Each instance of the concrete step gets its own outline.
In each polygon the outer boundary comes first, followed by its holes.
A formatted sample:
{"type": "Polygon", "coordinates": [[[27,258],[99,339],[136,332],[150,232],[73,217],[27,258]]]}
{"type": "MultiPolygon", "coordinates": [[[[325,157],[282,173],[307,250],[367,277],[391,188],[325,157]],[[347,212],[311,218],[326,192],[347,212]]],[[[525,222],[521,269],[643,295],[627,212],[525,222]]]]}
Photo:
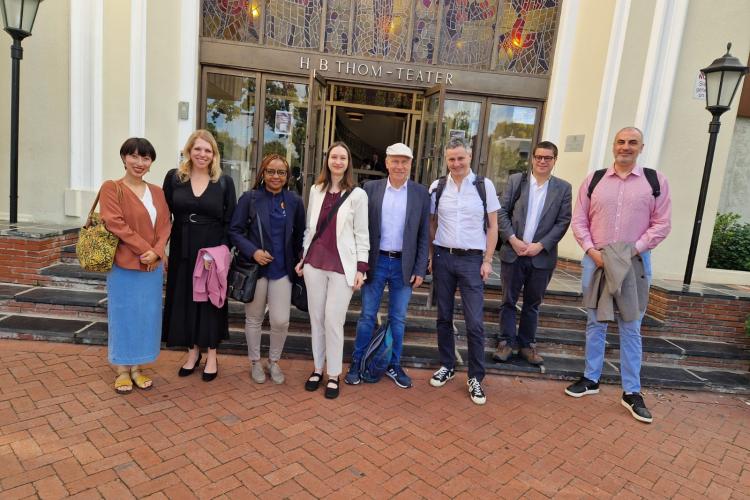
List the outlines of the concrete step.
{"type": "MultiPolygon", "coordinates": [[[[745,369],[699,366],[686,367],[652,362],[647,358],[643,364],[642,379],[645,386],[713,390],[742,393],[750,393],[750,374],[746,369],[747,352],[739,353],[728,346],[715,346],[684,343],[675,345],[686,353],[691,352],[704,355],[716,355],[723,348],[725,356],[735,359],[740,356],[745,363],[745,369]]],[[[12,314],[0,317],[0,338],[6,338],[102,345],[106,345],[107,325],[104,321],[33,315],[12,314]]],[[[569,380],[577,378],[583,368],[583,358],[579,355],[547,352],[545,343],[541,343],[540,350],[546,359],[542,367],[532,366],[519,359],[513,359],[507,363],[496,363],[491,359],[492,345],[484,350],[488,372],[569,380]]],[[[410,337],[405,340],[403,359],[404,366],[436,368],[438,356],[436,343],[422,336],[410,337]]],[[[285,347],[285,355],[298,357],[311,358],[309,333],[292,328],[285,347]]],[[[221,352],[246,354],[245,334],[241,328],[230,328],[230,338],[221,344],[221,352]]],[[[603,378],[604,382],[619,383],[617,350],[608,351],[603,378]]],[[[658,348],[667,349],[662,339],[644,339],[644,352],[655,352],[658,348]]],[[[562,342],[566,336],[571,337],[573,333],[545,331],[546,339],[562,342]]],[[[457,341],[458,352],[463,360],[467,357],[465,337],[458,336],[457,341]]],[[[353,333],[347,332],[344,352],[348,355],[352,351],[353,333]]],[[[268,335],[263,335],[263,351],[268,351],[268,335]]],[[[617,339],[613,336],[607,338],[614,343],[617,339]]],[[[578,339],[572,338],[568,341],[572,344],[578,339]]]]}

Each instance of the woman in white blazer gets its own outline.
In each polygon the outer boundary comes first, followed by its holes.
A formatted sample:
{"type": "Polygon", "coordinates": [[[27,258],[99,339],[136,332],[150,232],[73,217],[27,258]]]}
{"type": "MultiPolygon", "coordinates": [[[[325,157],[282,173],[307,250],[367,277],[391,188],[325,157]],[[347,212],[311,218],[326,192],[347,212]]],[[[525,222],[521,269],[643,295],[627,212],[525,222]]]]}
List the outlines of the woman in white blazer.
{"type": "Polygon", "coordinates": [[[354,290],[359,290],[364,282],[369,254],[368,211],[368,202],[366,193],[354,183],[353,168],[350,150],[343,142],[334,142],[327,151],[325,165],[315,184],[310,191],[303,257],[296,267],[297,273],[304,278],[307,289],[314,362],[314,370],[306,382],[305,389],[309,391],[317,391],[323,376],[323,368],[326,363],[328,379],[324,397],[331,399],[339,396],[339,377],[342,371],[343,345],[344,341],[343,330],[349,303],[354,290]]]}

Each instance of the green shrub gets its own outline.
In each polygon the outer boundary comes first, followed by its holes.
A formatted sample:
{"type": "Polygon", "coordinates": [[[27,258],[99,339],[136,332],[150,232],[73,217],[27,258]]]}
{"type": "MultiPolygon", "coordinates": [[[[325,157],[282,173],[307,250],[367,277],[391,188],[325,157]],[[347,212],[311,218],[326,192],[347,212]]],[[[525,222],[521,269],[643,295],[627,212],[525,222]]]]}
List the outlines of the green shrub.
{"type": "Polygon", "coordinates": [[[735,213],[730,212],[717,215],[708,259],[708,267],[722,269],[746,271],[750,271],[750,224],[740,222],[741,216],[735,213]]]}

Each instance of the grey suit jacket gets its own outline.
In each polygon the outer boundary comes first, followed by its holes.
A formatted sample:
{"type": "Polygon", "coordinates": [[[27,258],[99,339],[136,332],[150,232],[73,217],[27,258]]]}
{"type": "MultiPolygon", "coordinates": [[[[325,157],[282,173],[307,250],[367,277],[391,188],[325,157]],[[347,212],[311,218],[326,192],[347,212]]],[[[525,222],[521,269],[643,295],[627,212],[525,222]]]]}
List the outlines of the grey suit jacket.
{"type": "MultiPolygon", "coordinates": [[[[570,225],[572,199],[571,184],[552,175],[549,180],[549,184],[545,201],[533,241],[541,243],[544,249],[531,259],[534,267],[541,269],[551,269],[555,267],[557,260],[557,246],[570,225]]],[[[502,244],[500,252],[501,260],[510,263],[514,262],[518,257],[508,240],[514,234],[519,238],[523,237],[527,214],[529,195],[529,181],[522,186],[523,190],[513,210],[512,222],[507,211],[513,198],[514,193],[521,187],[522,173],[517,173],[510,176],[506,188],[501,197],[501,207],[498,212],[500,237],[502,244]]]]}
{"type": "MultiPolygon", "coordinates": [[[[412,275],[424,277],[427,269],[429,237],[429,220],[430,198],[426,187],[408,179],[407,184],[407,200],[406,219],[404,227],[402,254],[402,268],[404,283],[408,283],[412,275]]],[[[387,182],[387,178],[365,182],[364,189],[368,196],[368,215],[370,246],[369,261],[370,270],[367,276],[372,276],[376,268],[380,249],[382,205],[387,182]]]]}

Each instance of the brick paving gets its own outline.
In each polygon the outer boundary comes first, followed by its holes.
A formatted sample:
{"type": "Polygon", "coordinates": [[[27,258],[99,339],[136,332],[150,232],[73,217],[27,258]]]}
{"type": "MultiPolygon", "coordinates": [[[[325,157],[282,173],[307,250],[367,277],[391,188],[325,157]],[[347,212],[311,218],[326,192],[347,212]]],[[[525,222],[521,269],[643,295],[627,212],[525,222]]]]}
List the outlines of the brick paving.
{"type": "Polygon", "coordinates": [[[645,395],[656,421],[651,426],[634,421],[619,403],[619,387],[603,386],[601,394],[577,400],[563,395],[564,382],[525,378],[487,376],[488,405],[479,408],[468,400],[463,372],[441,389],[428,386],[430,371],[410,370],[416,387],[401,391],[387,379],[376,385],[342,387],[342,396],[333,402],[301,388],[312,364],[303,360],[282,360],[288,382],[282,386],[252,384],[245,356],[220,356],[220,377],[205,384],[197,373],[183,380],[175,375],[183,353],[165,351],[150,370],[155,389],[119,397],[111,387],[115,375],[106,362],[106,348],[4,339],[0,343],[0,497],[161,498],[241,498],[388,497],[411,498],[607,498],[750,498],[750,402],[748,396],[650,390],[645,395]]]}

